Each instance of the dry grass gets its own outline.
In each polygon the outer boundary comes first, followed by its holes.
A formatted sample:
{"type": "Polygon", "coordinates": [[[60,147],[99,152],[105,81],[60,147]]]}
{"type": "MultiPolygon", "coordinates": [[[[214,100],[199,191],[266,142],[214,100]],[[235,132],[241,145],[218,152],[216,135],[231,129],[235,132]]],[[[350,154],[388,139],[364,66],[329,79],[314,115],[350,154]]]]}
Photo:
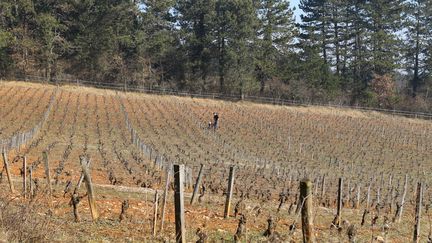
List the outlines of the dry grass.
{"type": "Polygon", "coordinates": [[[0,239],[4,239],[8,242],[52,242],[55,235],[53,229],[57,225],[51,220],[50,211],[46,206],[46,201],[43,199],[36,198],[32,201],[22,201],[18,198],[11,198],[0,195],[0,228],[2,235],[0,233],[0,239]]]}

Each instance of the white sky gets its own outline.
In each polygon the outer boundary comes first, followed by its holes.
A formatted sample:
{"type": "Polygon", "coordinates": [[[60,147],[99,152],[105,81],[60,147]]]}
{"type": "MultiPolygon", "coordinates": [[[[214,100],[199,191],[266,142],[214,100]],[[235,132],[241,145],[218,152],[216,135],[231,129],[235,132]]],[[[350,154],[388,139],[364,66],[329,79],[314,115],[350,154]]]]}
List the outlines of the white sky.
{"type": "Polygon", "coordinates": [[[291,7],[295,7],[296,9],[294,13],[296,17],[296,22],[299,22],[300,21],[300,17],[301,11],[298,7],[300,0],[291,0],[290,3],[291,7]]]}

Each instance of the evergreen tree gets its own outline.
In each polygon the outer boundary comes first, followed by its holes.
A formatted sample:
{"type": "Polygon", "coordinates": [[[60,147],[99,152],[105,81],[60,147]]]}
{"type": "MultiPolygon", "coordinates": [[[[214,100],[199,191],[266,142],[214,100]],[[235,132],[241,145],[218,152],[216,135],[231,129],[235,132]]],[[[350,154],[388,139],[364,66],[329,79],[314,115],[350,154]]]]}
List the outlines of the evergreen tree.
{"type": "Polygon", "coordinates": [[[336,95],[342,95],[353,102],[368,101],[373,77],[388,77],[388,81],[400,80],[409,83],[413,95],[424,92],[424,87],[432,82],[432,0],[301,0],[299,7],[304,12],[298,25],[293,24],[293,13],[288,0],[86,0],[79,1],[70,0],[1,0],[0,5],[0,77],[7,77],[32,75],[43,76],[49,81],[54,77],[69,77],[124,84],[168,86],[197,91],[217,91],[242,95],[254,92],[296,98],[328,99],[336,95]],[[400,72],[402,66],[407,73],[400,72]]]}
{"type": "MultiPolygon", "coordinates": [[[[300,40],[299,45],[302,51],[299,53],[302,66],[299,72],[303,74],[303,78],[306,86],[311,87],[314,93],[332,92],[339,87],[339,80],[337,76],[333,75],[331,68],[333,55],[337,54],[339,59],[340,54],[333,51],[335,45],[340,48],[339,23],[339,16],[332,7],[333,2],[326,0],[302,0],[300,3],[300,8],[305,13],[301,15],[302,23],[298,24],[301,32],[299,36],[300,40]]],[[[315,97],[319,99],[324,97],[315,97]]]]}
{"type": "Polygon", "coordinates": [[[371,55],[370,64],[374,73],[380,75],[391,74],[398,66],[398,61],[399,46],[401,39],[397,34],[401,30],[403,9],[403,0],[375,0],[373,1],[367,1],[366,5],[368,21],[368,29],[370,32],[370,39],[368,44],[371,55]]]}
{"type": "Polygon", "coordinates": [[[83,78],[93,77],[94,79],[102,81],[126,83],[128,74],[127,56],[134,47],[134,34],[132,27],[135,20],[135,9],[137,6],[130,1],[126,0],[118,1],[98,1],[86,0],[78,3],[75,6],[77,14],[75,20],[77,24],[74,29],[75,34],[71,37],[74,47],[74,52],[72,56],[75,60],[72,71],[79,70],[83,78]]]}
{"type": "Polygon", "coordinates": [[[190,78],[200,83],[201,89],[205,89],[206,80],[211,72],[212,57],[214,56],[215,51],[213,31],[216,14],[216,0],[178,0],[176,6],[176,16],[182,30],[182,36],[186,43],[187,53],[191,74],[190,78]],[[201,78],[201,82],[197,80],[201,78]]]}
{"type": "Polygon", "coordinates": [[[431,13],[432,5],[432,0],[416,0],[407,3],[407,16],[405,24],[406,34],[405,44],[406,48],[406,62],[409,73],[412,73],[412,77],[410,81],[410,85],[412,89],[412,95],[415,96],[418,90],[419,85],[425,80],[430,73],[430,69],[428,69],[427,63],[432,54],[431,50],[429,48],[432,41],[430,22],[432,19],[431,13]]]}
{"type": "Polygon", "coordinates": [[[314,48],[318,48],[322,58],[326,63],[328,60],[328,53],[329,45],[328,41],[329,33],[329,23],[330,25],[329,17],[328,0],[301,0],[300,3],[299,8],[305,13],[301,15],[302,22],[298,25],[301,29],[300,37],[302,45],[306,48],[312,47],[314,48]]]}
{"type": "Polygon", "coordinates": [[[14,63],[17,68],[16,73],[19,75],[28,75],[30,70],[33,69],[36,62],[36,55],[33,55],[41,48],[35,37],[35,30],[37,29],[36,16],[37,14],[35,10],[33,1],[29,0],[21,0],[13,1],[9,0],[12,5],[12,15],[10,21],[11,32],[15,41],[14,41],[11,55],[14,63]]]}
{"type": "Polygon", "coordinates": [[[218,0],[216,4],[216,13],[214,33],[217,50],[218,65],[219,87],[220,92],[225,92],[227,75],[231,75],[230,84],[231,90],[238,90],[243,96],[246,86],[253,85],[254,80],[252,76],[253,72],[253,53],[252,49],[256,33],[257,23],[256,12],[252,0],[238,0],[228,1],[218,0]]]}
{"type": "Polygon", "coordinates": [[[13,63],[11,56],[11,50],[13,43],[13,36],[11,32],[10,26],[12,17],[13,19],[12,10],[12,4],[7,1],[2,1],[0,4],[0,76],[5,76],[8,72],[11,67],[12,67],[13,63]]]}
{"type": "Polygon", "coordinates": [[[296,28],[294,22],[293,12],[290,6],[289,1],[285,0],[260,0],[258,7],[258,16],[260,24],[259,30],[257,34],[260,41],[258,48],[257,64],[256,66],[259,82],[260,80],[260,93],[262,94],[264,91],[266,80],[270,79],[278,75],[277,64],[278,60],[282,55],[286,55],[290,52],[290,48],[292,45],[297,34],[296,28]]]}
{"type": "Polygon", "coordinates": [[[52,69],[53,65],[56,66],[57,59],[59,58],[62,53],[67,47],[67,43],[63,36],[63,33],[66,27],[55,17],[57,12],[55,11],[55,7],[51,5],[48,9],[44,5],[48,3],[46,2],[41,3],[40,9],[36,18],[38,28],[36,35],[38,42],[41,46],[40,52],[39,56],[40,60],[39,62],[45,71],[45,76],[48,82],[50,81],[53,70],[52,69]]]}
{"type": "MultiPolygon", "coordinates": [[[[366,0],[354,0],[349,2],[351,3],[349,7],[347,12],[347,16],[352,16],[347,18],[350,23],[346,24],[347,26],[352,25],[352,34],[346,35],[348,45],[352,46],[351,50],[351,56],[352,56],[350,72],[353,80],[352,88],[354,91],[354,96],[361,95],[361,93],[367,86],[367,82],[371,77],[368,70],[369,68],[367,61],[368,52],[367,48],[368,32],[367,15],[366,4],[366,0]]],[[[343,57],[348,60],[350,58],[347,56],[343,57]]]]}
{"type": "Polygon", "coordinates": [[[159,85],[166,80],[166,75],[169,64],[172,60],[168,58],[169,55],[175,47],[175,42],[176,40],[174,34],[175,32],[173,24],[174,18],[172,11],[174,7],[175,1],[171,0],[145,0],[141,2],[145,5],[143,15],[143,27],[145,42],[145,52],[148,57],[150,70],[156,70],[157,72],[155,76],[150,76],[151,79],[156,79],[158,84],[159,85]]]}

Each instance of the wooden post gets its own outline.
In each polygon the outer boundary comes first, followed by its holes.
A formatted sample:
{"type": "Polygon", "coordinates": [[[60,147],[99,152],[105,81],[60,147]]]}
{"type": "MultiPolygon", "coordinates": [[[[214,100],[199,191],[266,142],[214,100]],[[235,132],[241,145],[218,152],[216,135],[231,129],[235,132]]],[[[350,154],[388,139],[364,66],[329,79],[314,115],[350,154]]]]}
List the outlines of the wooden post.
{"type": "Polygon", "coordinates": [[[321,200],[323,200],[325,193],[326,179],[324,175],[322,179],[321,194],[321,200]]]}
{"type": "MultiPolygon", "coordinates": [[[[82,172],[80,176],[79,180],[76,186],[76,189],[74,189],[78,191],[79,190],[83,180],[84,180],[84,173],[82,172]]],[[[88,170],[90,167],[91,159],[87,159],[85,164],[86,164],[88,170]]]]}
{"type": "Polygon", "coordinates": [[[14,188],[11,176],[11,172],[9,167],[8,160],[7,156],[5,152],[2,152],[3,162],[4,160],[4,165],[6,172],[10,188],[11,193],[15,193],[14,188]]]}
{"type": "Polygon", "coordinates": [[[184,190],[184,165],[174,165],[174,174],[175,192],[174,196],[175,206],[175,213],[176,235],[176,243],[186,243],[185,219],[184,216],[184,194],[183,196],[184,190]]]}
{"type": "Polygon", "coordinates": [[[27,197],[27,161],[25,155],[23,158],[23,193],[25,200],[27,197]]]}
{"type": "Polygon", "coordinates": [[[422,184],[420,181],[417,186],[417,194],[416,205],[415,224],[414,230],[413,241],[414,243],[418,243],[420,239],[420,226],[421,214],[423,190],[422,189],[422,184]]]}
{"type": "Polygon", "coordinates": [[[351,199],[351,194],[350,181],[348,178],[347,189],[347,194],[345,199],[345,203],[342,205],[345,205],[345,207],[348,205],[351,199]]]}
{"type": "Polygon", "coordinates": [[[366,209],[368,210],[370,206],[370,196],[371,184],[370,182],[367,190],[366,201],[366,209]]]}
{"type": "Polygon", "coordinates": [[[315,242],[312,214],[313,209],[312,192],[312,183],[309,179],[305,179],[300,182],[300,197],[302,205],[301,213],[302,223],[303,242],[307,243],[311,242],[315,242]]]}
{"type": "Polygon", "coordinates": [[[85,162],[87,160],[82,156],[80,157],[82,169],[84,174],[84,179],[86,183],[88,197],[90,209],[92,216],[92,218],[95,222],[99,217],[96,206],[95,196],[92,184],[91,177],[85,162]]]}
{"type": "Polygon", "coordinates": [[[154,208],[153,223],[153,237],[157,236],[156,235],[157,218],[158,211],[158,207],[159,195],[157,190],[155,190],[154,208]]]}
{"type": "Polygon", "coordinates": [[[48,155],[46,151],[43,152],[43,157],[45,168],[45,172],[47,180],[47,182],[48,192],[50,196],[52,195],[51,178],[50,176],[49,163],[48,155]]]}
{"type": "Polygon", "coordinates": [[[356,198],[355,209],[358,209],[360,205],[360,200],[361,188],[360,184],[357,184],[357,193],[356,198]]]}
{"type": "Polygon", "coordinates": [[[162,233],[164,228],[164,222],[166,206],[168,193],[169,186],[171,173],[171,167],[169,167],[167,171],[166,177],[166,181],[164,191],[162,206],[161,220],[160,233],[162,233]]]}
{"type": "Polygon", "coordinates": [[[188,175],[189,181],[189,188],[188,186],[189,190],[193,185],[193,172],[192,168],[189,168],[188,172],[189,171],[188,175]]]}
{"type": "Polygon", "coordinates": [[[376,198],[377,204],[380,204],[380,195],[381,187],[379,186],[377,190],[376,198]]]}
{"type": "Polygon", "coordinates": [[[334,221],[334,225],[338,227],[340,226],[341,222],[341,213],[342,209],[343,193],[343,177],[339,178],[338,190],[337,213],[336,217],[334,221]]]}
{"type": "Polygon", "coordinates": [[[33,176],[32,174],[33,168],[31,165],[29,168],[29,176],[30,192],[30,198],[33,198],[34,196],[33,180],[33,176]]]}
{"type": "Polygon", "coordinates": [[[399,223],[401,220],[403,209],[405,203],[405,199],[407,191],[408,181],[408,175],[405,175],[405,180],[403,192],[401,200],[399,215],[398,214],[397,222],[399,223]]]}
{"type": "Polygon", "coordinates": [[[228,218],[230,213],[232,196],[233,192],[234,181],[235,167],[231,165],[230,169],[228,182],[228,186],[226,194],[226,201],[225,205],[224,218],[228,218]]]}
{"type": "Polygon", "coordinates": [[[194,189],[190,203],[192,206],[195,200],[196,195],[198,192],[199,188],[202,178],[202,173],[204,165],[202,164],[201,164],[198,176],[196,180],[196,182],[194,188],[194,189]]]}

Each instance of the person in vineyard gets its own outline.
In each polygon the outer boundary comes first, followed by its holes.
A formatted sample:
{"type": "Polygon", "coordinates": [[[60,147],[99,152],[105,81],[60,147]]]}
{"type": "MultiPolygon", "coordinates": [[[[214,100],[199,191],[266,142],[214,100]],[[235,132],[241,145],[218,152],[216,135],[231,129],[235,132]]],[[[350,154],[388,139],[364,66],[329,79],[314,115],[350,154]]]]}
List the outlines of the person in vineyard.
{"type": "Polygon", "coordinates": [[[217,112],[214,112],[213,117],[214,121],[213,119],[213,126],[214,130],[216,130],[218,125],[218,121],[219,117],[217,112]]]}

